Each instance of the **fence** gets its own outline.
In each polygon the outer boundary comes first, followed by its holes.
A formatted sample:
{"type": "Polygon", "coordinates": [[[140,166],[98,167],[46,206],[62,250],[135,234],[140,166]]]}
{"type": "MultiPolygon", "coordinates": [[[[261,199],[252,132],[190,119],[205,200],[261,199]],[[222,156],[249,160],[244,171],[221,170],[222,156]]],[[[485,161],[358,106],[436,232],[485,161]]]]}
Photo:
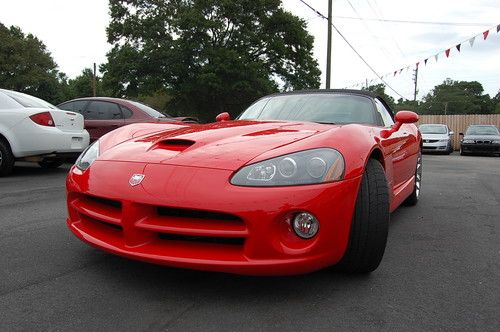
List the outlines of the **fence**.
{"type": "Polygon", "coordinates": [[[476,124],[488,124],[495,125],[500,128],[500,114],[488,114],[484,115],[476,114],[472,114],[470,115],[421,115],[419,120],[418,125],[423,124],[447,124],[450,129],[455,133],[453,140],[454,148],[459,150],[460,142],[459,133],[464,133],[469,125],[476,124]]]}

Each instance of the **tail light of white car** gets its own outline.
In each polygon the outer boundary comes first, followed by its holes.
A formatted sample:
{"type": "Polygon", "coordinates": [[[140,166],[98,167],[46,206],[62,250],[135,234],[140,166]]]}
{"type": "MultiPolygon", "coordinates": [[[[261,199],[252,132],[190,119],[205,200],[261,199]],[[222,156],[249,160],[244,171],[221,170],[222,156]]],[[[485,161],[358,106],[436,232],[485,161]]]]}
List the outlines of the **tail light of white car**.
{"type": "Polygon", "coordinates": [[[30,116],[30,118],[31,120],[39,125],[44,126],[55,127],[55,124],[50,112],[41,112],[43,113],[38,113],[30,116]]]}

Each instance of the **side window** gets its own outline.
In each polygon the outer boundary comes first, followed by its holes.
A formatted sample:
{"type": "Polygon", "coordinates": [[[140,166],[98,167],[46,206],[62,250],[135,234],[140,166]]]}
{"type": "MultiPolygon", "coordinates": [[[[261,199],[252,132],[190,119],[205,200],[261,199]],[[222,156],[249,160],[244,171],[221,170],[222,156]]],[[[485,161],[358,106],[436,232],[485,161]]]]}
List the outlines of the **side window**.
{"type": "Polygon", "coordinates": [[[128,118],[132,117],[133,113],[130,109],[124,106],[120,105],[120,106],[123,116],[124,119],[128,119],[128,118]]]}
{"type": "Polygon", "coordinates": [[[68,102],[58,106],[60,109],[74,112],[82,114],[88,101],[83,100],[79,100],[79,101],[68,102]]]}
{"type": "Polygon", "coordinates": [[[376,109],[377,113],[379,116],[379,120],[381,120],[384,127],[389,127],[393,125],[394,121],[391,116],[390,113],[382,103],[377,99],[375,99],[376,109]]]}
{"type": "Polygon", "coordinates": [[[120,109],[118,105],[114,103],[101,101],[91,101],[83,114],[85,119],[94,120],[111,120],[122,119],[122,114],[120,109]]]}

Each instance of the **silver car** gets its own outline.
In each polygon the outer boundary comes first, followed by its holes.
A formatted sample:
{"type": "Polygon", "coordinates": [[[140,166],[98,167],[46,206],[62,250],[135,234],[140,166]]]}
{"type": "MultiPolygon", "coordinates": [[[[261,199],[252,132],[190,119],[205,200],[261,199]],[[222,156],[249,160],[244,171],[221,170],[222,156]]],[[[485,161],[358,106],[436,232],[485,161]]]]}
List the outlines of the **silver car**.
{"type": "Polygon", "coordinates": [[[423,152],[439,152],[449,154],[453,152],[453,148],[452,137],[454,134],[454,132],[450,130],[448,126],[443,124],[424,124],[419,126],[419,129],[422,135],[423,146],[422,149],[423,152]]]}

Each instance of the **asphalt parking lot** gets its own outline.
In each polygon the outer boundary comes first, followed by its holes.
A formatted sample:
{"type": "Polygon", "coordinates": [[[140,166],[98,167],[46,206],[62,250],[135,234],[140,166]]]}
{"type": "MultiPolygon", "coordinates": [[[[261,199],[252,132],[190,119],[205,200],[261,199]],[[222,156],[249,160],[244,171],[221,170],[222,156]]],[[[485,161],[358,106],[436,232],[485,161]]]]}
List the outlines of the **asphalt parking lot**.
{"type": "Polygon", "coordinates": [[[87,330],[199,330],[210,331],[233,330],[357,330],[463,330],[500,331],[500,157],[461,157],[455,153],[450,156],[424,155],[423,197],[416,207],[402,207],[392,214],[387,248],[382,264],[369,276],[355,276],[323,271],[303,276],[271,278],[248,277],[174,269],[127,260],[98,251],[77,240],[66,228],[64,180],[68,167],[55,170],[45,170],[27,164],[17,165],[12,176],[0,180],[0,330],[87,330]]]}

